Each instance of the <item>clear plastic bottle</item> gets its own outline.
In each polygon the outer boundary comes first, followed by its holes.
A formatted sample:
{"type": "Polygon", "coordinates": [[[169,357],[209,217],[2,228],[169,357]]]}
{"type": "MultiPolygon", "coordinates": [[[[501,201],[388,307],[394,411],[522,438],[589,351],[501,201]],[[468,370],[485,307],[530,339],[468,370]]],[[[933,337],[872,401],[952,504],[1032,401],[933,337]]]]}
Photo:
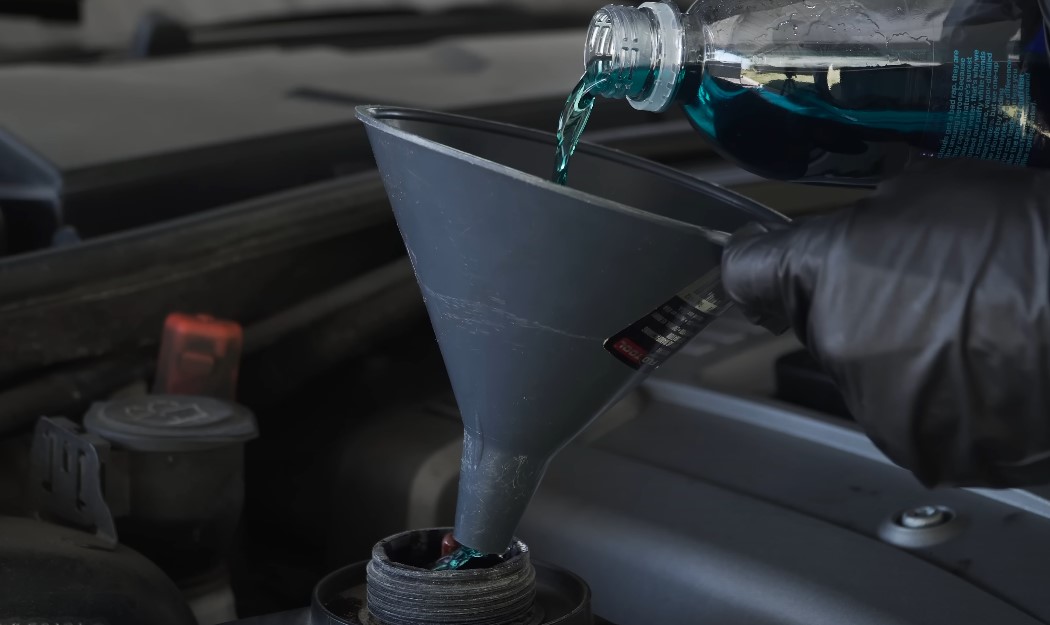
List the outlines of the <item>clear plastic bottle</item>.
{"type": "Polygon", "coordinates": [[[608,75],[598,95],[628,99],[636,109],[661,112],[678,102],[695,128],[727,157],[761,176],[778,179],[870,186],[919,158],[976,158],[1036,167],[1050,167],[1049,125],[1050,81],[1044,21],[1035,0],[699,0],[684,14],[669,2],[648,2],[637,7],[607,6],[594,15],[587,37],[585,59],[589,72],[608,75]]]}

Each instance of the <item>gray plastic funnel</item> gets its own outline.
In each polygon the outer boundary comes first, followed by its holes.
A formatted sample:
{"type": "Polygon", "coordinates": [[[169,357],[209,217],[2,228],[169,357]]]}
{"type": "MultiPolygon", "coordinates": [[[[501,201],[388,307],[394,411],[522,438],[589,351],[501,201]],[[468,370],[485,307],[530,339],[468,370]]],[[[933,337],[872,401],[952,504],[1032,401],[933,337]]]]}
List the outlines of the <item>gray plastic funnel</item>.
{"type": "Polygon", "coordinates": [[[732,232],[749,222],[785,222],[783,217],[738,195],[651,162],[592,145],[581,145],[572,162],[568,188],[548,182],[554,158],[554,135],[456,116],[397,108],[360,107],[357,115],[364,123],[399,226],[418,279],[463,418],[465,432],[455,534],[460,543],[488,553],[503,553],[552,456],[642,377],[602,347],[605,340],[641,318],[719,264],[721,249],[707,240],[697,226],[732,232]]]}

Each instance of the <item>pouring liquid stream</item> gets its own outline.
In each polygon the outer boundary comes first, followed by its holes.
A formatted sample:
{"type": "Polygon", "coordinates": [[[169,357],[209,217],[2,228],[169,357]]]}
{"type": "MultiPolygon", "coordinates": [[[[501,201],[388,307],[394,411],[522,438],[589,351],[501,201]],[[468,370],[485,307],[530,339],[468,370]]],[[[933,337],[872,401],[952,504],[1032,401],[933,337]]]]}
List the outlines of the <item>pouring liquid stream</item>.
{"type": "MultiPolygon", "coordinates": [[[[598,91],[610,77],[593,70],[588,70],[579,81],[569,96],[559,118],[556,137],[557,141],[554,170],[551,179],[555,184],[566,185],[570,161],[578,145],[592,112],[598,91]]],[[[727,243],[730,235],[724,232],[696,226],[710,242],[721,247],[727,243]]]]}
{"type": "Polygon", "coordinates": [[[556,153],[552,181],[563,186],[567,181],[569,164],[593,110],[597,90],[608,80],[608,76],[596,72],[588,71],[580,80],[570,94],[558,120],[556,153]]]}

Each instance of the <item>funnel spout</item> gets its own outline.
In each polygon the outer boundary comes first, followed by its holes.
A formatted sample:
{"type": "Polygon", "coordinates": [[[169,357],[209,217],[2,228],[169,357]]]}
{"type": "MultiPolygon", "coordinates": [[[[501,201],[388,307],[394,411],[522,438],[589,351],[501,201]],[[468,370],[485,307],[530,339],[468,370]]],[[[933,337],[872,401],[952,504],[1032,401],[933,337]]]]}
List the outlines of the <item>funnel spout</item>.
{"type": "Polygon", "coordinates": [[[512,541],[516,527],[539,484],[553,453],[527,453],[520,449],[501,446],[497,441],[486,440],[478,433],[465,430],[454,536],[459,543],[485,553],[502,553],[512,541]]]}

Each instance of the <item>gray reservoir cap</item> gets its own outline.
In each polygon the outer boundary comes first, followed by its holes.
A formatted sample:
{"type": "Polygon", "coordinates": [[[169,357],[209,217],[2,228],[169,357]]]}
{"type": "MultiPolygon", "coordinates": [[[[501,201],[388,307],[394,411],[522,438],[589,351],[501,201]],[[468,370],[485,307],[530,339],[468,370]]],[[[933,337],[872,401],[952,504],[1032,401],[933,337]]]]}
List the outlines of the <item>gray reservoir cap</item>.
{"type": "Polygon", "coordinates": [[[258,432],[254,416],[246,407],[209,397],[162,395],[150,395],[95,403],[85,416],[84,425],[88,431],[129,450],[151,452],[176,452],[197,451],[244,443],[256,437],[258,432]]]}

